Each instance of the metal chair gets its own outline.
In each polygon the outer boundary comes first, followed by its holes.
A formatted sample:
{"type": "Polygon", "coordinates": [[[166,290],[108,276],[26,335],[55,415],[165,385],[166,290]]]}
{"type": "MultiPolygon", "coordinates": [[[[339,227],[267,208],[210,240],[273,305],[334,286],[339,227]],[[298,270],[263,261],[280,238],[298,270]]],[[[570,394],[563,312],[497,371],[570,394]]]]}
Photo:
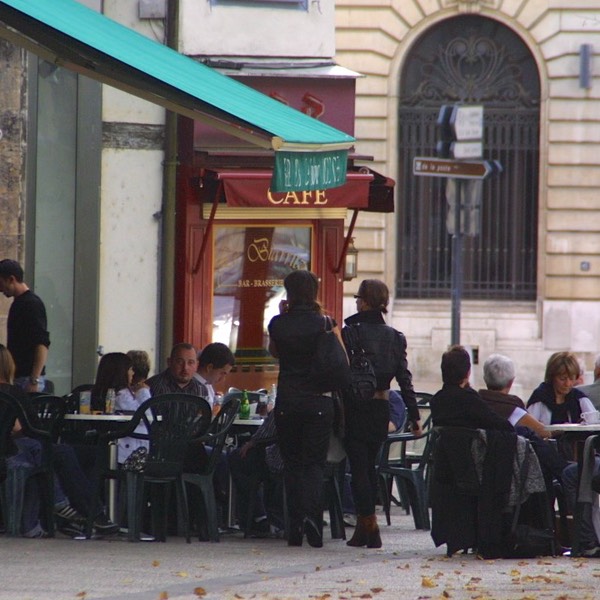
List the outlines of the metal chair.
{"type": "Polygon", "coordinates": [[[21,534],[21,525],[25,487],[28,480],[35,477],[39,482],[39,487],[42,497],[48,535],[53,538],[55,531],[54,508],[54,474],[52,448],[52,437],[49,432],[36,427],[32,424],[24,407],[18,399],[8,394],[0,392],[0,499],[6,527],[8,534],[17,536],[21,534]],[[25,435],[37,440],[42,444],[41,461],[39,465],[23,466],[9,466],[9,459],[14,452],[11,434],[16,419],[18,419],[25,435]]]}
{"type": "MultiPolygon", "coordinates": [[[[94,479],[98,492],[104,478],[116,476],[108,470],[107,460],[108,456],[107,445],[123,437],[129,437],[148,441],[148,454],[142,470],[121,472],[120,477],[127,494],[128,540],[139,541],[144,507],[145,491],[149,490],[153,530],[157,540],[166,542],[168,497],[173,483],[177,490],[178,508],[187,542],[190,543],[188,506],[183,479],[183,464],[189,444],[202,437],[210,427],[211,409],[208,401],[203,398],[187,394],[165,394],[148,399],[138,408],[130,421],[117,430],[99,434],[100,442],[94,479]],[[145,425],[145,433],[136,430],[140,424],[145,425]]],[[[91,536],[92,519],[88,519],[86,535],[91,536]]],[[[97,510],[91,510],[90,514],[96,514],[97,510]]]]}

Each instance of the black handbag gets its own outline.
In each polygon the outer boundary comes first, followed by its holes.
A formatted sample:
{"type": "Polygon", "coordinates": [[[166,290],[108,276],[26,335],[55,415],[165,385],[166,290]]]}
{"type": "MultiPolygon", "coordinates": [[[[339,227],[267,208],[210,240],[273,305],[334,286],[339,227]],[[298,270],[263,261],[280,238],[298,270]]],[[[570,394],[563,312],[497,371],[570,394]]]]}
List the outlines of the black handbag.
{"type": "Polygon", "coordinates": [[[324,316],[324,329],[318,334],[315,352],[309,374],[311,386],[318,392],[329,392],[343,389],[350,383],[350,370],[346,353],[333,329],[333,325],[330,317],[324,316]]]}
{"type": "Polygon", "coordinates": [[[350,384],[345,388],[343,393],[345,401],[352,402],[361,402],[372,399],[376,389],[377,382],[375,373],[370,360],[367,357],[360,341],[360,324],[345,327],[342,332],[343,339],[349,356],[350,368],[350,384]]]}

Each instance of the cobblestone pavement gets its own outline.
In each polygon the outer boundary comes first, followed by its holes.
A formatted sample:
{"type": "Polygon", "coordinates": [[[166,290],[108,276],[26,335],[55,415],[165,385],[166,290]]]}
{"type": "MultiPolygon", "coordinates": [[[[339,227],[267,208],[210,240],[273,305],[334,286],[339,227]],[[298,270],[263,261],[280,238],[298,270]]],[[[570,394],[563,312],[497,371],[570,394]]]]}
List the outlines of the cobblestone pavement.
{"type": "Polygon", "coordinates": [[[382,525],[383,549],[375,550],[349,548],[342,540],[331,540],[326,528],[324,548],[290,548],[280,539],[243,539],[240,533],[223,535],[220,544],[194,541],[189,545],[179,538],[169,538],[167,543],[130,543],[122,539],[76,541],[65,538],[30,540],[0,537],[0,600],[116,600],[264,599],[271,600],[303,599],[334,600],[350,599],[439,600],[448,598],[476,600],[583,600],[600,598],[600,559],[572,559],[564,557],[523,560],[478,560],[473,554],[445,558],[445,547],[435,548],[428,532],[415,530],[411,519],[396,509],[391,527],[382,525]]]}

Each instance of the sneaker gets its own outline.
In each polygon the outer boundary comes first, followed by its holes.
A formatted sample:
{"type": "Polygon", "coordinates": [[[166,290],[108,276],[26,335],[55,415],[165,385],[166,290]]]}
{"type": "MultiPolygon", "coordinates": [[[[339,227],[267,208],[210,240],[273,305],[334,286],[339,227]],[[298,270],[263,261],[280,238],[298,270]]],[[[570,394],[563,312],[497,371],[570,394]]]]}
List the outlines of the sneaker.
{"type": "Polygon", "coordinates": [[[586,558],[600,558],[600,547],[598,546],[593,546],[583,551],[583,552],[582,556],[586,558]]]}
{"type": "Polygon", "coordinates": [[[100,513],[95,519],[93,525],[94,528],[98,534],[106,535],[110,535],[115,534],[119,532],[119,525],[112,522],[104,513],[100,513]]]}
{"type": "Polygon", "coordinates": [[[60,508],[55,507],[54,511],[55,517],[56,517],[70,523],[85,523],[86,519],[72,507],[68,504],[60,508]]]}
{"type": "Polygon", "coordinates": [[[71,522],[65,522],[67,523],[57,525],[57,530],[64,535],[71,538],[75,538],[80,539],[85,538],[85,527],[83,524],[79,524],[71,522]]]}
{"type": "Polygon", "coordinates": [[[343,520],[345,525],[349,527],[356,527],[357,522],[356,515],[348,513],[344,513],[343,516],[343,520]]]}
{"type": "Polygon", "coordinates": [[[33,528],[33,529],[23,534],[23,537],[29,539],[43,539],[49,537],[48,533],[43,529],[39,523],[33,528]]]}

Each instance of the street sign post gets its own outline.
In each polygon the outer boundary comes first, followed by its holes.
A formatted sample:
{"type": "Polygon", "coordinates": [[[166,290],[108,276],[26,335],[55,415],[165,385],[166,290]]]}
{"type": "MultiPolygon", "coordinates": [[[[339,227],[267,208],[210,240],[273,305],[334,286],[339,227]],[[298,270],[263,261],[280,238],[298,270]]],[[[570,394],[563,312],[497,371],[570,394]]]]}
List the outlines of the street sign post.
{"type": "Polygon", "coordinates": [[[498,161],[475,160],[483,155],[483,105],[441,105],[436,125],[438,132],[436,147],[437,157],[415,157],[413,161],[413,174],[418,176],[450,178],[456,180],[456,194],[453,218],[454,224],[452,235],[452,280],[451,291],[452,307],[451,344],[460,344],[461,301],[463,284],[462,245],[463,232],[461,226],[463,221],[462,214],[464,209],[466,180],[483,180],[494,172],[502,172],[502,167],[498,161]]]}

